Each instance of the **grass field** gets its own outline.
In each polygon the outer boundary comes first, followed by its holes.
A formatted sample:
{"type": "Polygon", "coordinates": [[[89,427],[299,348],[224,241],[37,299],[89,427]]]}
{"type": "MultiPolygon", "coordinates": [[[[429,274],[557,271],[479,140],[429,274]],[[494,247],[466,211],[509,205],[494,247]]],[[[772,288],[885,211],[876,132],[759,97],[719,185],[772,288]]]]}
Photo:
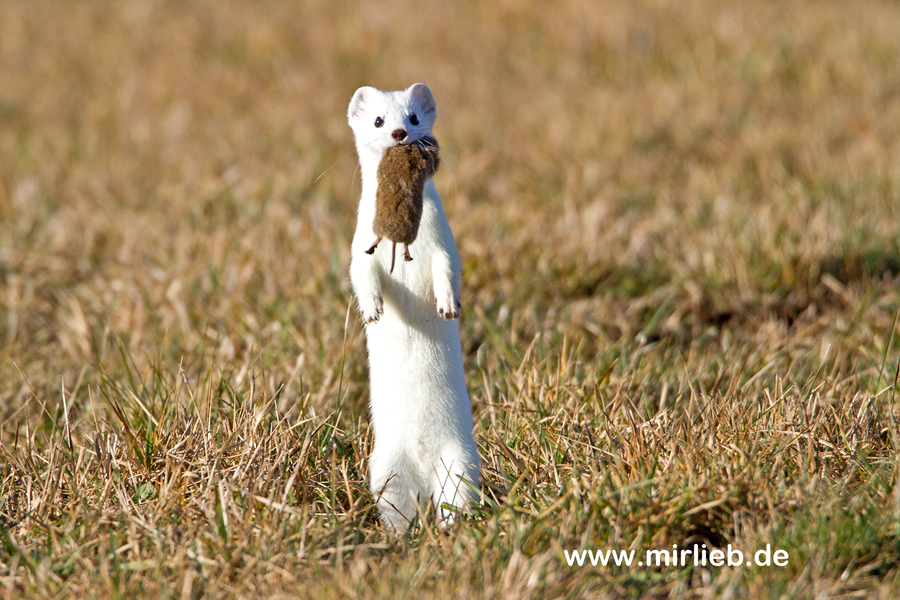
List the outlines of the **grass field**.
{"type": "Polygon", "coordinates": [[[896,393],[900,345],[900,8],[896,2],[588,2],[482,2],[96,1],[0,0],[0,595],[29,597],[272,598],[896,598],[900,593],[900,398],[896,393]],[[365,479],[370,443],[364,338],[346,277],[360,183],[345,108],[357,86],[400,89],[420,80],[436,95],[443,166],[436,178],[464,263],[461,335],[483,467],[484,506],[443,532],[427,511],[405,537],[393,538],[378,523],[365,479]],[[566,551],[685,549],[695,544],[753,552],[768,545],[789,553],[787,566],[568,566],[566,551]]]}

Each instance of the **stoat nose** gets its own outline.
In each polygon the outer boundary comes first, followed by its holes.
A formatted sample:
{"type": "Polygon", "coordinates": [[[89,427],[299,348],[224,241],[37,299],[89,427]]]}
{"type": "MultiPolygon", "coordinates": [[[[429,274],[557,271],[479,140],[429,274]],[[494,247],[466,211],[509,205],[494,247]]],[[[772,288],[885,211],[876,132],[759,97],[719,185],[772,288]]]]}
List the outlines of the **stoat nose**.
{"type": "Polygon", "coordinates": [[[392,136],[395,140],[399,142],[403,140],[407,135],[406,129],[397,129],[392,132],[392,136]]]}

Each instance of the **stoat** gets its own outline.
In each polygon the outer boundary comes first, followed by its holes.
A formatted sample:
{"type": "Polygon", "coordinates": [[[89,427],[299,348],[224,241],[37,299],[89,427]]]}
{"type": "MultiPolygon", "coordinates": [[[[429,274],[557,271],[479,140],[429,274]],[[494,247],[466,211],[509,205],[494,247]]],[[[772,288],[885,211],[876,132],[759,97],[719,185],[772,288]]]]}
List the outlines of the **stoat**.
{"type": "Polygon", "coordinates": [[[461,265],[455,242],[432,178],[424,181],[421,216],[415,241],[415,261],[401,261],[390,274],[392,248],[385,244],[371,248],[378,235],[374,228],[379,187],[378,170],[387,149],[401,144],[410,145],[430,136],[437,111],[433,95],[426,85],[418,83],[403,91],[383,92],[368,86],[356,90],[348,109],[348,119],[354,136],[363,178],[356,231],[352,242],[350,274],[352,287],[366,326],[374,448],[369,460],[370,486],[384,524],[395,530],[404,529],[416,513],[416,503],[423,505],[432,498],[441,519],[451,519],[453,511],[444,508],[445,503],[461,509],[475,501],[479,494],[479,457],[472,431],[472,410],[465,379],[457,319],[460,313],[461,265]]]}

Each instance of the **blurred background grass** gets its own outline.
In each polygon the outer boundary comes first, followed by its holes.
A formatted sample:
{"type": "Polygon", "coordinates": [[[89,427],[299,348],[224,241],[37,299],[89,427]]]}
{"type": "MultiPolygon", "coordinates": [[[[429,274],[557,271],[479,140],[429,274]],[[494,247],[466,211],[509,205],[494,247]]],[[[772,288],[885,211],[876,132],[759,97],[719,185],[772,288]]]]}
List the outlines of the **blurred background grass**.
{"type": "MultiPolygon", "coordinates": [[[[93,344],[107,331],[128,336],[131,349],[181,356],[212,336],[237,354],[272,347],[297,355],[292,328],[311,328],[302,346],[328,336],[331,311],[342,314],[347,295],[346,268],[358,191],[351,137],[342,115],[348,98],[359,84],[397,90],[416,80],[429,83],[441,103],[437,130],[448,157],[438,181],[466,263],[466,298],[488,310],[505,302],[518,309],[587,308],[603,299],[668,295],[683,308],[679,326],[697,331],[710,318],[762,304],[804,310],[826,274],[843,283],[894,275],[900,267],[900,158],[900,64],[892,4],[807,3],[561,3],[552,9],[525,2],[433,4],[429,5],[326,3],[5,2],[3,7],[0,206],[4,286],[3,353],[36,379],[76,381],[93,344]]],[[[614,338],[641,325],[613,324],[605,305],[590,315],[598,330],[614,338]]],[[[22,379],[3,361],[4,396],[19,395],[22,379]]]]}
{"type": "MultiPolygon", "coordinates": [[[[801,389],[817,372],[829,372],[840,416],[856,414],[858,394],[877,395],[892,379],[899,355],[892,344],[900,253],[900,6],[890,2],[531,2],[521,1],[432,3],[127,1],[65,2],[7,0],[0,2],[0,421],[11,483],[22,430],[58,430],[63,396],[74,433],[90,449],[96,432],[118,428],[113,406],[139,387],[132,378],[161,378],[143,400],[167,412],[166,389],[206,381],[211,403],[227,388],[276,399],[278,414],[294,420],[331,413],[340,398],[361,439],[365,439],[366,372],[361,327],[353,311],[344,337],[349,294],[347,268],[360,186],[345,106],[359,85],[398,90],[421,80],[435,93],[444,166],[436,179],[464,261],[462,333],[480,440],[516,435],[489,409],[504,380],[527,366],[529,344],[540,334],[540,358],[583,361],[570,374],[576,387],[593,371],[652,416],[665,409],[667,389],[684,390],[699,380],[709,399],[720,385],[749,382],[748,402],[794,377],[801,389]]],[[[889,423],[894,404],[874,409],[873,452],[893,470],[889,423]]],[[[892,545],[883,574],[896,571],[896,538],[877,538],[892,545]]],[[[820,575],[836,582],[842,570],[820,575]]]]}

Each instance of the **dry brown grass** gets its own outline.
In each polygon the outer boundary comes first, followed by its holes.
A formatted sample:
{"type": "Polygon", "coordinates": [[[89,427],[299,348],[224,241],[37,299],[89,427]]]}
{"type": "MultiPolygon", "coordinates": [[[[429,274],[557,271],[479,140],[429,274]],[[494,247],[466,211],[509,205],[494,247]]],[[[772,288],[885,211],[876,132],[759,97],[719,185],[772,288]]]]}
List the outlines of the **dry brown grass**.
{"type": "Polygon", "coordinates": [[[896,375],[900,302],[900,6],[888,2],[632,3],[445,3],[143,2],[57,3],[10,0],[0,4],[0,581],[7,596],[292,597],[897,597],[900,562],[896,375]],[[378,525],[364,484],[370,435],[362,327],[352,312],[346,272],[359,188],[345,108],[358,85],[397,89],[416,81],[428,82],[440,105],[437,135],[446,154],[438,182],[464,261],[462,337],[484,467],[485,505],[473,518],[441,533],[426,513],[404,539],[393,539],[378,525]],[[658,549],[697,542],[753,550],[768,543],[791,553],[785,568],[569,568],[564,549],[658,549]]]}

